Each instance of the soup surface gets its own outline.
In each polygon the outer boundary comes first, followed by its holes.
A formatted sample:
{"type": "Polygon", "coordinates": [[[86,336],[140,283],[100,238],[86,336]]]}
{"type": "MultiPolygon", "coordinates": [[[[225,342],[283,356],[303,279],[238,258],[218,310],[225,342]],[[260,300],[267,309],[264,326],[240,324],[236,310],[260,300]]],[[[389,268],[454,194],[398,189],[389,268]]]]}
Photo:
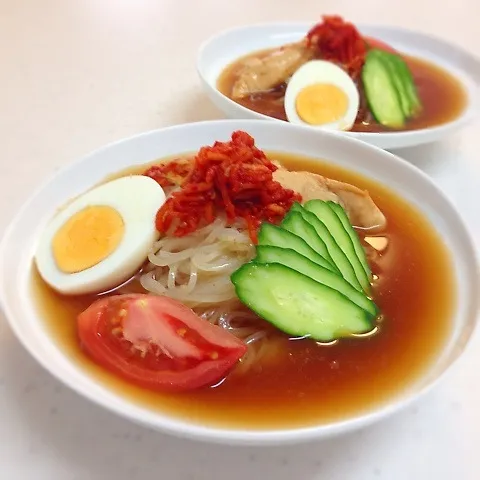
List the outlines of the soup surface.
{"type": "MultiPolygon", "coordinates": [[[[410,119],[402,130],[414,130],[431,127],[449,122],[458,117],[466,107],[467,97],[465,90],[458,80],[446,70],[427,61],[414,57],[404,56],[412,74],[422,105],[422,111],[417,117],[410,119]]],[[[282,120],[287,120],[284,105],[284,98],[287,84],[283,83],[277,87],[269,91],[252,94],[241,99],[233,99],[234,101],[247,108],[259,113],[282,120]]],[[[223,94],[231,98],[232,89],[243,61],[249,57],[259,55],[254,53],[239,59],[226,68],[218,80],[217,88],[223,94]]],[[[391,130],[377,123],[368,111],[364,108],[359,114],[351,130],[357,132],[383,132],[391,130]]],[[[361,103],[366,104],[363,97],[361,103]]]]}
{"type": "MultiPolygon", "coordinates": [[[[377,250],[371,263],[375,278],[373,296],[383,315],[378,334],[362,339],[343,340],[332,346],[320,346],[310,340],[289,340],[285,335],[276,337],[269,353],[243,374],[240,368],[216,386],[179,394],[158,393],[142,389],[114,376],[97,365],[82,352],[76,334],[76,316],[93,302],[92,296],[67,297],[57,294],[46,285],[34,269],[32,273],[32,290],[47,331],[65,354],[101,383],[133,402],[192,422],[229,428],[236,427],[253,429],[298,427],[341,420],[373,408],[399,394],[419,378],[437,357],[451,328],[450,321],[455,295],[449,255],[435,231],[414,208],[383,186],[330,164],[290,155],[271,153],[268,157],[279,160],[287,169],[311,171],[367,189],[387,218],[388,226],[376,239],[366,238],[377,250]]],[[[133,281],[130,289],[139,288],[133,281]]]]}

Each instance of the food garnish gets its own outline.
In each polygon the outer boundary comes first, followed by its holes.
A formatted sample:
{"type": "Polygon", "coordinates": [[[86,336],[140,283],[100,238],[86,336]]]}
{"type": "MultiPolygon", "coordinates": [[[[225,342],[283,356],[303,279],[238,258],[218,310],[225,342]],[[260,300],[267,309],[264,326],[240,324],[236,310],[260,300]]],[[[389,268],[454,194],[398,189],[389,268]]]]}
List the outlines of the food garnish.
{"type": "Polygon", "coordinates": [[[181,186],[191,172],[193,165],[191,159],[180,158],[157,165],[153,165],[147,169],[144,175],[152,178],[163,187],[181,186]]]}
{"type": "Polygon", "coordinates": [[[337,273],[341,273],[333,259],[331,252],[332,251],[331,244],[335,242],[322,222],[318,221],[316,217],[305,210],[299,203],[295,203],[290,211],[282,222],[281,227],[303,239],[333,267],[332,269],[337,273]],[[325,239],[327,235],[331,238],[325,239]]]}
{"type": "Polygon", "coordinates": [[[74,200],[58,213],[46,227],[40,239],[35,256],[36,265],[42,278],[54,289],[65,294],[77,294],[94,293],[115,287],[134,275],[144,262],[152,244],[158,237],[154,222],[156,212],[166,199],[163,189],[149,178],[141,175],[131,175],[110,181],[87,192],[74,200]]]}
{"type": "Polygon", "coordinates": [[[367,57],[362,73],[363,86],[370,109],[377,122],[388,127],[397,128],[403,127],[408,119],[417,114],[421,106],[411,74],[404,60],[397,55],[380,50],[373,49],[368,52],[367,57]]]}
{"type": "Polygon", "coordinates": [[[329,342],[340,338],[370,331],[373,327],[373,316],[336,290],[280,263],[261,264],[254,262],[250,262],[242,267],[232,275],[232,280],[235,285],[238,297],[250,308],[263,318],[273,324],[279,329],[290,335],[298,337],[306,337],[323,342],[329,342]]]}
{"type": "Polygon", "coordinates": [[[343,18],[337,15],[323,16],[323,22],[317,24],[311,28],[306,37],[309,45],[317,51],[317,55],[321,58],[341,65],[354,79],[358,78],[364,62],[367,51],[366,42],[357,29],[352,23],[343,21],[343,18]]]}
{"type": "Polygon", "coordinates": [[[323,256],[312,248],[306,240],[282,227],[276,226],[265,222],[260,228],[258,237],[259,245],[276,246],[283,248],[289,248],[308,258],[308,259],[328,270],[335,272],[339,269],[323,256]]]}
{"type": "MultiPolygon", "coordinates": [[[[338,203],[331,201],[327,201],[328,205],[337,215],[350,238],[354,248],[356,256],[362,266],[366,276],[368,284],[370,284],[372,280],[372,273],[366,257],[365,252],[361,244],[358,236],[354,229],[350,220],[345,210],[338,203]]],[[[362,283],[365,291],[368,291],[369,288],[365,282],[365,279],[359,283],[362,283]]],[[[360,278],[363,278],[363,274],[360,272],[360,278]]]]}
{"type": "Polygon", "coordinates": [[[79,315],[77,323],[78,334],[82,347],[90,357],[105,368],[133,383],[152,390],[173,391],[189,390],[212,384],[221,379],[237,362],[246,353],[247,347],[242,341],[227,331],[202,319],[191,310],[179,302],[168,297],[143,294],[126,294],[100,298],[79,315]]]}
{"type": "MultiPolygon", "coordinates": [[[[238,219],[243,219],[246,223],[252,242],[256,242],[257,229],[262,221],[278,223],[288,211],[293,203],[302,199],[296,192],[283,188],[281,184],[273,179],[272,174],[277,168],[255,144],[254,139],[244,131],[233,132],[230,142],[217,142],[212,146],[202,147],[194,159],[193,167],[182,185],[182,190],[173,193],[157,214],[156,225],[159,232],[181,237],[193,232],[200,227],[212,223],[216,217],[219,210],[225,213],[228,221],[232,223],[238,219]]],[[[150,168],[145,175],[153,175],[150,168]]]]}
{"type": "Polygon", "coordinates": [[[322,267],[290,248],[284,248],[268,245],[258,245],[256,248],[256,255],[254,261],[261,264],[274,263],[279,263],[313,279],[314,280],[338,291],[375,317],[378,313],[378,309],[372,300],[356,289],[337,273],[322,267]]]}
{"type": "Polygon", "coordinates": [[[372,330],[379,310],[368,295],[372,278],[364,250],[344,211],[340,205],[319,200],[311,200],[303,207],[299,204],[294,205],[279,228],[266,223],[262,224],[259,235],[259,244],[256,248],[257,256],[232,274],[232,282],[241,301],[263,318],[290,335],[305,336],[325,343],[372,330]],[[306,223],[312,227],[306,229],[306,223]]]}
{"type": "Polygon", "coordinates": [[[349,130],[355,122],[359,107],[359,93],[357,87],[352,79],[342,68],[335,64],[324,60],[312,60],[299,68],[291,77],[286,88],[284,101],[286,116],[291,123],[302,123],[337,130],[349,130]]]}
{"type": "MultiPolygon", "coordinates": [[[[342,274],[347,281],[360,290],[369,291],[370,287],[370,279],[365,271],[361,261],[358,256],[358,250],[355,250],[352,238],[345,228],[339,217],[332,208],[330,202],[325,202],[317,200],[311,200],[305,204],[305,210],[314,214],[318,221],[314,225],[321,223],[326,227],[323,231],[327,230],[338,246],[343,255],[335,255],[335,261],[342,274]]],[[[358,243],[358,237],[354,237],[358,243]]],[[[322,230],[317,230],[321,234],[322,230]]],[[[359,255],[364,256],[364,253],[359,255]]]]}

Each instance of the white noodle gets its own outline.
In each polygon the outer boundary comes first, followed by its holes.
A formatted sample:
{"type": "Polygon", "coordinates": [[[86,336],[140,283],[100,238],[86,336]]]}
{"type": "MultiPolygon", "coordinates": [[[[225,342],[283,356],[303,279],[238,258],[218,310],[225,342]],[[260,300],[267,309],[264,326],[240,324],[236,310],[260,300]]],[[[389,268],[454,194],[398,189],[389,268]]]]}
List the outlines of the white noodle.
{"type": "Polygon", "coordinates": [[[170,236],[165,237],[156,242],[148,256],[149,264],[140,278],[141,285],[151,293],[159,295],[166,295],[192,307],[207,304],[219,303],[236,299],[234,288],[230,280],[230,275],[243,264],[251,259],[254,253],[254,248],[246,231],[240,229],[238,225],[228,227],[224,218],[219,217],[212,223],[187,236],[177,238],[170,236]]]}
{"type": "Polygon", "coordinates": [[[167,284],[167,289],[171,289],[175,288],[176,274],[178,266],[177,264],[173,264],[173,265],[169,267],[168,277],[167,284]]]}

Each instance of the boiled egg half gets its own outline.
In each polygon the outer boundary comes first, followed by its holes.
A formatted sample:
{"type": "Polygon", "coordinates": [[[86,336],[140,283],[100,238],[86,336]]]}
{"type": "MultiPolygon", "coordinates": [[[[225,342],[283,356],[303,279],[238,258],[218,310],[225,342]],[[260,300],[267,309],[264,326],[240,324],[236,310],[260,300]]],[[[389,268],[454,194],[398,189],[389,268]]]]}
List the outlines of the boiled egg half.
{"type": "Polygon", "coordinates": [[[97,187],[78,197],[61,210],[47,226],[40,239],[35,256],[36,265],[41,276],[52,288],[64,294],[81,294],[102,292],[117,286],[132,276],[141,267],[158,235],[155,225],[156,213],[165,201],[165,195],[161,186],[148,176],[134,175],[114,180],[97,187]]]}
{"type": "Polygon", "coordinates": [[[343,69],[331,62],[320,60],[313,60],[301,66],[292,76],[288,83],[284,100],[284,105],[287,118],[291,123],[307,125],[322,128],[340,130],[347,130],[351,128],[355,121],[359,108],[360,99],[358,90],[353,80],[343,69]]]}

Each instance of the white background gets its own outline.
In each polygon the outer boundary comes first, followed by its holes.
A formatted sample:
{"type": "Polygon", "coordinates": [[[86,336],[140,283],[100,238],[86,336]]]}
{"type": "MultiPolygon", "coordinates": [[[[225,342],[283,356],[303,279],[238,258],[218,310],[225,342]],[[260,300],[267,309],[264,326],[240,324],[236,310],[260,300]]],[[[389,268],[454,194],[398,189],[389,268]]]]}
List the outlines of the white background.
{"type": "MultiPolygon", "coordinates": [[[[323,13],[340,13],[357,22],[400,25],[440,35],[480,56],[479,0],[443,2],[436,0],[321,0],[194,0],[0,0],[0,234],[32,188],[62,165],[106,143],[135,133],[177,123],[222,117],[201,92],[194,65],[197,46],[208,36],[230,26],[263,21],[314,21],[323,13]]],[[[143,429],[100,409],[63,387],[35,363],[16,340],[0,313],[0,479],[5,480],[189,479],[208,480],[306,479],[471,480],[480,479],[480,335],[478,330],[465,355],[437,388],[408,410],[367,430],[317,444],[276,448],[234,448],[208,445],[179,440],[143,429]]],[[[480,240],[479,189],[480,184],[479,123],[438,144],[397,152],[433,176],[455,202],[470,225],[478,245],[480,240]]]]}

